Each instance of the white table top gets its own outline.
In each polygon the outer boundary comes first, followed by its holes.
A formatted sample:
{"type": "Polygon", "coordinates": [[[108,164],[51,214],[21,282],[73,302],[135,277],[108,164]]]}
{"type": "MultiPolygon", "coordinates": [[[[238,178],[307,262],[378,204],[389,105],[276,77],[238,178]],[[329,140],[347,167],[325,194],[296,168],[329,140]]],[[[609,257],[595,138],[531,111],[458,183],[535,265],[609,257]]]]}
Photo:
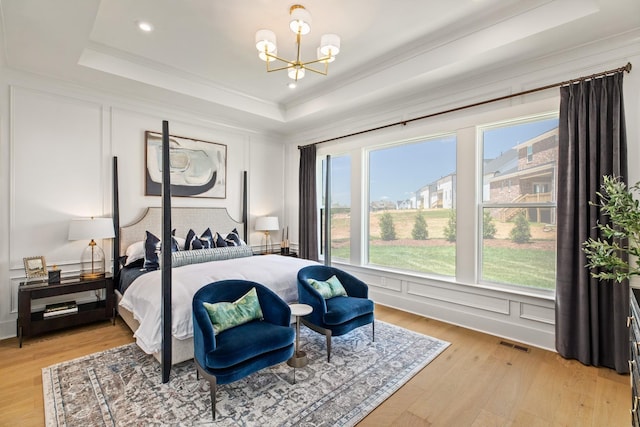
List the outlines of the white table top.
{"type": "Polygon", "coordinates": [[[313,310],[313,309],[310,305],[304,304],[290,304],[289,306],[291,310],[291,314],[295,316],[304,316],[310,314],[313,310]]]}

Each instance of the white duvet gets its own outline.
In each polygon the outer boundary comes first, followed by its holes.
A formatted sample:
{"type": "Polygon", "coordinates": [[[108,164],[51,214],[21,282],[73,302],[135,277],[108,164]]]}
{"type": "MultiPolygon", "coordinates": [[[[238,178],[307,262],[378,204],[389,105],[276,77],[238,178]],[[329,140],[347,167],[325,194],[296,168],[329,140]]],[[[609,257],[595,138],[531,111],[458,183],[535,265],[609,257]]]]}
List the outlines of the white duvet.
{"type": "MultiPolygon", "coordinates": [[[[193,337],[192,312],[192,300],[196,291],[205,285],[216,281],[228,279],[241,279],[250,280],[267,286],[285,301],[289,303],[297,300],[297,273],[303,266],[318,264],[312,261],[276,255],[264,255],[214,261],[184,266],[172,269],[172,335],[178,339],[187,339],[193,337]]],[[[150,354],[160,351],[162,345],[161,322],[161,272],[157,270],[140,276],[128,287],[119,305],[131,312],[140,325],[134,333],[138,345],[146,352],[150,354]]]]}

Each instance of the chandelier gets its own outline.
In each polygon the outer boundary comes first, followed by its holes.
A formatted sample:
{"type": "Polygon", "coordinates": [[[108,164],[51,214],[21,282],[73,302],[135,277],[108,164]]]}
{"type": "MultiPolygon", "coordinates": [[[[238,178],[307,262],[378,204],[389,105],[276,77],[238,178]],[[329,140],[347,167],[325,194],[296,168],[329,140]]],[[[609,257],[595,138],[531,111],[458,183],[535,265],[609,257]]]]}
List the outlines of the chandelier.
{"type": "Polygon", "coordinates": [[[301,36],[308,34],[311,30],[311,14],[302,6],[297,4],[290,7],[290,29],[296,36],[297,55],[295,60],[289,60],[281,58],[277,54],[277,45],[275,33],[273,31],[265,29],[258,30],[255,37],[256,47],[259,52],[259,58],[266,62],[266,68],[267,72],[287,70],[288,76],[295,81],[304,78],[306,70],[323,75],[328,75],[328,64],[334,61],[340,49],[340,37],[334,34],[328,34],[322,35],[320,45],[317,49],[317,58],[309,61],[301,61],[301,36]],[[278,67],[276,61],[280,61],[283,65],[278,67]],[[320,66],[320,68],[314,68],[309,66],[312,65],[320,66]]]}

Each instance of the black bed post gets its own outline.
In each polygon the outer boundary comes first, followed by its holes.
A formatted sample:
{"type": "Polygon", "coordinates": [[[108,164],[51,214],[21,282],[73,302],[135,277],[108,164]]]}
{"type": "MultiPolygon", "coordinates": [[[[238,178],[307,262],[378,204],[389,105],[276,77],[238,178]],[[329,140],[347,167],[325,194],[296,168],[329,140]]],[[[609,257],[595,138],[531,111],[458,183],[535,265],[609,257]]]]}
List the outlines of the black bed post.
{"type": "Polygon", "coordinates": [[[331,156],[327,154],[326,159],[326,169],[325,208],[325,233],[324,264],[328,267],[331,263],[331,243],[330,239],[331,223],[330,219],[331,219],[330,211],[331,205],[331,167],[330,169],[331,161],[331,156]]]}
{"type": "Polygon", "coordinates": [[[119,204],[118,181],[117,156],[114,156],[112,163],[112,171],[113,201],[113,222],[115,238],[114,238],[112,251],[113,257],[113,269],[112,276],[114,279],[115,283],[118,283],[120,268],[119,258],[120,256],[120,246],[119,223],[119,204]]]}
{"type": "Polygon", "coordinates": [[[162,354],[161,358],[162,370],[162,383],[168,383],[170,374],[172,358],[172,350],[171,327],[172,323],[171,312],[172,289],[171,274],[171,201],[169,147],[169,130],[168,121],[164,120],[162,123],[162,237],[161,260],[162,302],[162,354]]]}
{"type": "Polygon", "coordinates": [[[247,191],[247,185],[248,187],[247,178],[247,171],[243,171],[243,191],[242,214],[242,219],[244,226],[243,225],[244,239],[246,241],[248,241],[248,226],[247,203],[248,198],[247,191]]]}

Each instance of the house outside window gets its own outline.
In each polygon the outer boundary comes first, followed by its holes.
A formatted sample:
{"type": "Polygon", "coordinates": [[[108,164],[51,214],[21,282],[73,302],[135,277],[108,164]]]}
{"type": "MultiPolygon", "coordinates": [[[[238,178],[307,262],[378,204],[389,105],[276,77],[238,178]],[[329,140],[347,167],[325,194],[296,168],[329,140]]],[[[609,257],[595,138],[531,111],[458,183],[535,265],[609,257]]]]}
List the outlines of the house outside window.
{"type": "Polygon", "coordinates": [[[483,187],[488,187],[490,192],[483,191],[481,214],[483,219],[480,258],[480,281],[548,289],[555,289],[556,232],[556,187],[558,143],[558,118],[554,115],[522,120],[480,129],[484,161],[483,168],[483,187]],[[498,191],[505,185],[511,188],[510,192],[498,191]]]}
{"type": "Polygon", "coordinates": [[[456,135],[445,136],[409,142],[368,151],[369,186],[368,244],[366,261],[367,265],[448,276],[455,276],[455,223],[450,223],[455,211],[455,199],[451,196],[455,194],[456,178],[456,135]]]}

